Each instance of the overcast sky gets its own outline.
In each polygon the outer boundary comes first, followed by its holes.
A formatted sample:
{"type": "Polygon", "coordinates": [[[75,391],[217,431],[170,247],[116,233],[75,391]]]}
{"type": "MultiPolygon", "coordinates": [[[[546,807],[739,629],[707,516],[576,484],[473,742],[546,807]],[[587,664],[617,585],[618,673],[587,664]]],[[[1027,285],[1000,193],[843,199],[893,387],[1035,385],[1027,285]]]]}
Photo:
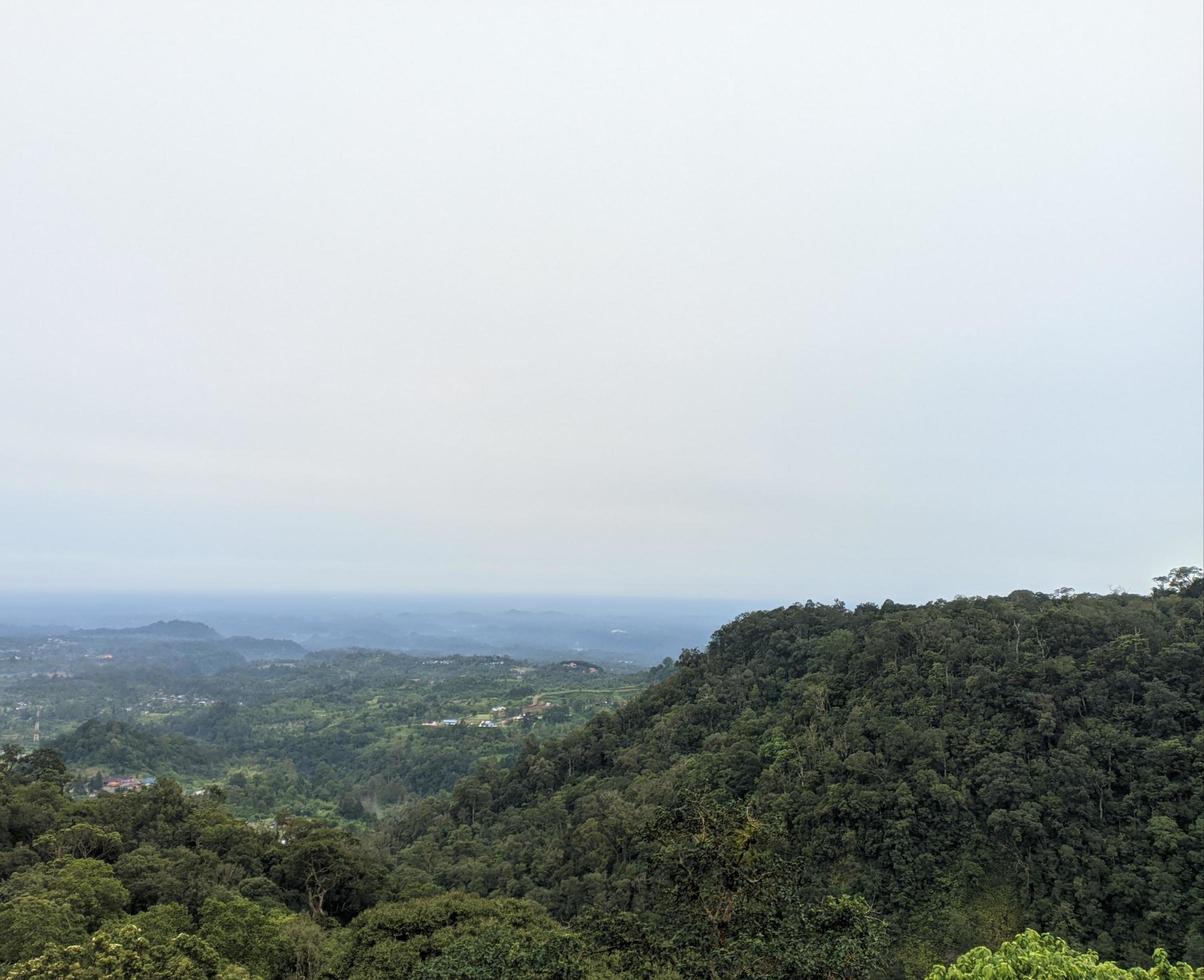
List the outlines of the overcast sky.
{"type": "Polygon", "coordinates": [[[975,3],[269,2],[78,3],[6,0],[0,17],[0,588],[520,592],[872,600],[1056,588],[1147,590],[1150,577],[1203,553],[1202,11],[1198,0],[975,3]]]}

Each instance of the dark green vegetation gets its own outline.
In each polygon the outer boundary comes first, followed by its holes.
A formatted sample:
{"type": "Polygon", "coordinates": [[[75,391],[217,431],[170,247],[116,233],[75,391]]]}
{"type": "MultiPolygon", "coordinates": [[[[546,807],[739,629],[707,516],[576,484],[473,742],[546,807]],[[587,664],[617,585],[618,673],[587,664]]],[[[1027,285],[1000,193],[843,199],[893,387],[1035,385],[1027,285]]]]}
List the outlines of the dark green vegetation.
{"type": "MultiPolygon", "coordinates": [[[[803,605],[743,616],[717,632],[706,652],[688,651],[651,688],[558,737],[525,738],[514,757],[485,752],[453,786],[402,794],[394,811],[355,833],[300,816],[247,824],[222,802],[237,786],[190,795],[169,779],[139,791],[78,800],[62,790],[72,780],[55,751],[6,751],[0,761],[0,959],[13,977],[781,977],[1204,977],[1176,960],[1204,961],[1204,579],[1185,570],[1145,597],[1027,594],[906,606],[803,605]]],[[[215,704],[196,706],[154,733],[100,721],[60,742],[73,751],[175,754],[191,766],[196,746],[244,746],[239,709],[226,729],[215,704]]],[[[383,719],[404,704],[380,655],[351,654],[346,700],[307,699],[351,729],[333,758],[351,767],[393,733],[383,719]],[[365,690],[376,690],[379,716],[351,710],[365,690]]],[[[288,721],[304,737],[305,667],[278,668],[288,721]]],[[[594,686],[577,678],[523,694],[563,701],[594,686]]],[[[421,710],[445,706],[459,685],[482,683],[449,662],[448,688],[421,710]]],[[[431,737],[493,735],[493,729],[429,729],[431,737]]],[[[346,663],[320,661],[312,667],[345,678],[346,663]]],[[[406,736],[416,762],[428,747],[406,736]]],[[[274,719],[271,693],[256,705],[274,719]]]]}
{"type": "MultiPolygon", "coordinates": [[[[7,978],[184,978],[289,977],[367,980],[374,978],[608,977],[651,974],[657,962],[609,949],[597,930],[562,926],[534,901],[437,891],[370,843],[314,820],[284,819],[262,829],[230,816],[216,793],[187,797],[173,781],[135,792],[74,801],[61,791],[68,776],[60,758],[49,749],[23,754],[8,749],[0,758],[0,962],[7,978]]],[[[840,975],[858,976],[879,951],[882,927],[857,900],[830,900],[814,907],[799,906],[789,934],[802,942],[797,952],[766,948],[757,961],[807,977],[819,963],[842,963],[840,975]]]]}
{"type": "Polygon", "coordinates": [[[615,921],[632,915],[653,941],[695,951],[703,961],[761,934],[783,888],[806,902],[837,892],[861,895],[888,925],[890,960],[914,976],[961,950],[1035,926],[1124,961],[1137,962],[1156,946],[1204,962],[1204,582],[1189,570],[1146,597],[1016,593],[1007,598],[961,599],[918,607],[806,605],[746,615],[718,631],[705,654],[685,652],[674,674],[617,712],[603,713],[569,737],[530,745],[513,766],[476,775],[458,785],[449,802],[422,802],[390,825],[392,845],[403,861],[442,887],[535,898],[564,920],[585,913],[615,921]]]}

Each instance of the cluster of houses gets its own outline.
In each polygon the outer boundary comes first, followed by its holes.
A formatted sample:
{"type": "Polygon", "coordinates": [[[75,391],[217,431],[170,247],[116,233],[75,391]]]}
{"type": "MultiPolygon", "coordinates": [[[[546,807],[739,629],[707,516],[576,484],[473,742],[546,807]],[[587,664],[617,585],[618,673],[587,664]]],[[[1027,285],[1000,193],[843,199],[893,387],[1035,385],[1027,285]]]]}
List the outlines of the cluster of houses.
{"type": "MultiPolygon", "coordinates": [[[[475,722],[476,727],[483,728],[497,728],[520,721],[529,717],[539,717],[554,705],[543,701],[535,701],[522,707],[518,714],[510,716],[509,711],[505,706],[499,705],[492,708],[489,713],[490,717],[475,722]]],[[[473,722],[456,718],[441,719],[423,722],[423,727],[448,727],[473,724],[473,722]]]]}
{"type": "Polygon", "coordinates": [[[167,693],[159,691],[142,702],[141,709],[148,711],[154,711],[177,706],[199,706],[204,707],[211,706],[216,703],[214,699],[185,694],[167,693]]]}
{"type": "Polygon", "coordinates": [[[107,778],[99,788],[89,792],[89,797],[94,797],[102,793],[115,793],[134,792],[155,785],[157,779],[153,776],[143,777],[135,777],[121,776],[107,778]]]}

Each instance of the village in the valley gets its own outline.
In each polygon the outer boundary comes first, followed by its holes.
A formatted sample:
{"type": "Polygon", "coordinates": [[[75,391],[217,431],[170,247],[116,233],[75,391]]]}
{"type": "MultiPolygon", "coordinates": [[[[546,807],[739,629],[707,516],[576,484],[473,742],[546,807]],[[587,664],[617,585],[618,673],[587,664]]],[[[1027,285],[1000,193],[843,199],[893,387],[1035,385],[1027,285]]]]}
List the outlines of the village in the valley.
{"type": "Polygon", "coordinates": [[[446,718],[430,720],[422,723],[422,727],[450,727],[462,725],[483,728],[498,728],[517,723],[533,718],[540,718],[547,711],[555,706],[553,703],[541,700],[536,696],[533,700],[513,713],[504,705],[493,706],[489,712],[468,716],[464,718],[446,718]]]}

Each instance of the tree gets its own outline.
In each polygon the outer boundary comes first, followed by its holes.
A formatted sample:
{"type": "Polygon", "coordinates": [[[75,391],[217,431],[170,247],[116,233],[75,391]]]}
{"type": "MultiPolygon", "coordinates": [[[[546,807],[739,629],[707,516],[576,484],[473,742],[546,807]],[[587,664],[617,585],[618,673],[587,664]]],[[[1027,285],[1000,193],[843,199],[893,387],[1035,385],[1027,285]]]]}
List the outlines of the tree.
{"type": "Polygon", "coordinates": [[[232,971],[223,965],[215,951],[199,938],[184,933],[165,943],[152,943],[136,925],[126,923],[111,931],[99,931],[88,943],[51,946],[39,955],[14,965],[5,976],[5,980],[176,980],[234,980],[238,977],[250,980],[250,974],[243,970],[232,971]]]}
{"type": "Polygon", "coordinates": [[[459,819],[466,819],[470,825],[475,825],[477,815],[488,807],[492,799],[488,783],[477,775],[464,778],[457,783],[452,793],[452,812],[459,819]]]}
{"type": "Polygon", "coordinates": [[[309,821],[289,819],[281,829],[287,843],[276,872],[283,887],[295,890],[304,896],[312,916],[320,922],[331,916],[344,922],[372,904],[379,895],[384,879],[384,865],[374,858],[352,837],[344,832],[309,821]]]}
{"type": "Polygon", "coordinates": [[[1199,588],[1204,578],[1204,573],[1200,567],[1194,566],[1180,566],[1171,570],[1165,575],[1154,578],[1155,587],[1153,591],[1154,596],[1175,594],[1199,597],[1199,588]]]}
{"type": "Polygon", "coordinates": [[[245,965],[254,973],[272,977],[283,972],[289,957],[288,947],[281,934],[281,930],[288,917],[285,913],[273,914],[246,898],[223,900],[211,897],[206,899],[201,909],[199,934],[223,959],[245,965]]]}
{"type": "Polygon", "coordinates": [[[1095,951],[1075,951],[1063,940],[1050,934],[1040,934],[1030,929],[994,950],[979,946],[962,955],[951,965],[934,967],[926,980],[1043,980],[1047,978],[1064,978],[1068,980],[1204,980],[1204,968],[1194,969],[1186,963],[1172,964],[1163,949],[1155,950],[1152,968],[1133,967],[1125,969],[1112,962],[1101,962],[1095,951]]]}
{"type": "Polygon", "coordinates": [[[286,920],[280,928],[280,935],[288,952],[288,960],[291,964],[294,977],[298,980],[316,980],[321,975],[323,966],[329,958],[326,948],[326,942],[331,933],[337,933],[339,930],[325,930],[309,917],[304,915],[295,915],[286,920]]]}
{"type": "Polygon", "coordinates": [[[0,890],[7,896],[34,895],[65,905],[83,917],[88,930],[96,929],[101,923],[121,912],[129,904],[129,894],[107,863],[91,858],[76,859],[59,859],[46,864],[29,867],[16,872],[0,890]]]}
{"type": "Polygon", "coordinates": [[[193,919],[187,908],[177,903],[166,903],[156,905],[142,912],[137,913],[124,920],[137,926],[145,937],[153,943],[164,943],[183,933],[192,933],[195,929],[193,919]]]}
{"type": "Polygon", "coordinates": [[[349,930],[352,938],[338,974],[353,980],[382,980],[389,978],[488,980],[497,977],[530,978],[583,978],[590,961],[581,937],[557,925],[544,910],[533,902],[510,899],[488,899],[456,892],[401,903],[384,902],[355,918],[349,930]]]}
{"type": "Polygon", "coordinates": [[[10,963],[41,954],[47,946],[56,944],[70,945],[87,941],[88,935],[83,917],[76,911],[62,901],[31,895],[23,895],[0,904],[0,963],[10,963]]]}
{"type": "Polygon", "coordinates": [[[849,896],[829,897],[818,903],[809,903],[799,888],[800,870],[782,856],[781,829],[754,814],[750,806],[695,796],[660,816],[654,869],[666,884],[658,899],[656,911],[675,931],[667,948],[676,967],[691,975],[771,978],[858,978],[874,972],[886,950],[885,925],[862,898],[849,896]]]}
{"type": "Polygon", "coordinates": [[[121,852],[122,842],[121,834],[107,830],[90,823],[78,822],[68,827],[48,832],[39,836],[33,843],[35,849],[54,858],[73,857],[77,858],[88,857],[111,859],[121,852]]]}
{"type": "Polygon", "coordinates": [[[68,781],[69,775],[63,758],[56,750],[40,748],[18,757],[14,762],[11,770],[13,778],[20,782],[40,782],[51,783],[61,787],[68,781]]]}

